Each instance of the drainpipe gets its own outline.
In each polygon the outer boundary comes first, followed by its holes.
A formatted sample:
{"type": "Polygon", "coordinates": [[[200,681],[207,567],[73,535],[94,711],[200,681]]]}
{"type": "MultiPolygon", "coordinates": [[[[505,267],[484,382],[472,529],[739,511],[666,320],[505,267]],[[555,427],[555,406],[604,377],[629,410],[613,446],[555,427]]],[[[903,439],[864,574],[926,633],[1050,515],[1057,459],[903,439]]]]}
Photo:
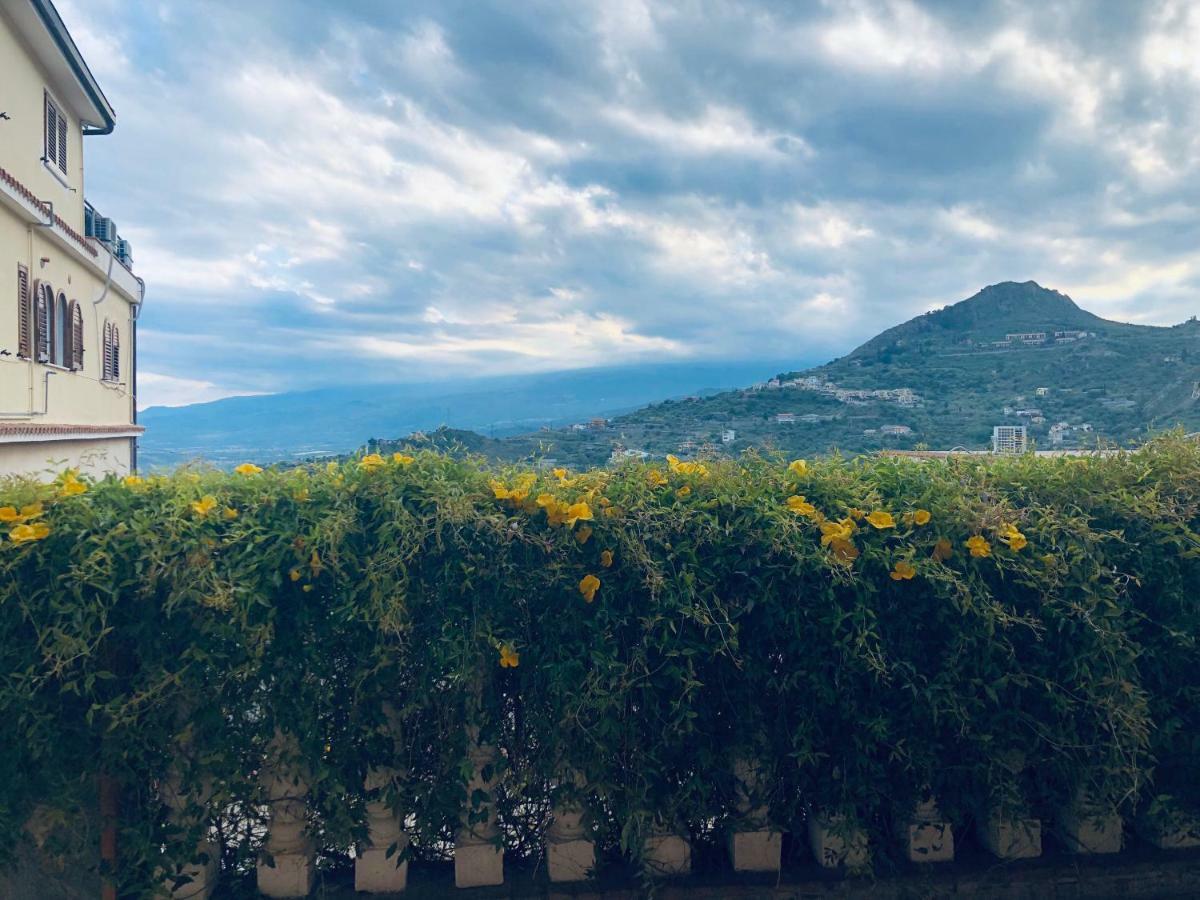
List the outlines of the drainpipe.
{"type": "MultiPolygon", "coordinates": [[[[137,322],[144,302],[145,292],[145,283],[142,278],[135,276],[139,286],[139,298],[133,309],[133,314],[131,318],[130,339],[131,348],[130,357],[130,389],[133,424],[137,425],[137,322]]],[[[136,436],[130,438],[130,469],[132,473],[136,473],[138,469],[137,464],[138,445],[136,436]]]]}
{"type": "MultiPolygon", "coordinates": [[[[42,410],[38,411],[31,409],[27,411],[11,412],[6,411],[0,412],[0,419],[25,418],[47,415],[48,409],[48,383],[50,377],[57,374],[55,370],[48,369],[44,372],[43,383],[43,397],[44,401],[42,410]]],[[[31,380],[31,394],[32,392],[32,378],[31,380]]]]}

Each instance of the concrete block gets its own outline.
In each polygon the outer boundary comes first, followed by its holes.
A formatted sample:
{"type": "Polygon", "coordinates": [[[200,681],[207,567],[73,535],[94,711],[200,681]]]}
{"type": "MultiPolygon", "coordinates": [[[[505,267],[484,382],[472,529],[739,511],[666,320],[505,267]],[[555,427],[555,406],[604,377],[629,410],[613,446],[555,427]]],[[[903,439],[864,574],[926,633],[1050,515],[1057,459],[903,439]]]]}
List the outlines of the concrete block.
{"type": "Polygon", "coordinates": [[[952,826],[943,819],[935,799],[929,799],[918,806],[909,820],[898,823],[898,831],[906,857],[913,862],[923,863],[946,862],[954,860],[954,838],[952,826]]]}
{"type": "Polygon", "coordinates": [[[759,831],[734,832],[730,836],[730,852],[734,871],[743,872],[779,872],[781,865],[782,835],[778,832],[763,830],[759,831]]]}
{"type": "Polygon", "coordinates": [[[810,812],[807,819],[809,843],[815,860],[824,868],[836,868],[842,865],[852,869],[865,867],[869,861],[869,846],[866,831],[848,823],[844,816],[826,817],[810,812]]]}
{"type": "Polygon", "coordinates": [[[408,860],[404,860],[397,864],[404,847],[400,846],[389,858],[387,854],[387,848],[370,848],[363,851],[355,860],[355,874],[354,883],[356,891],[372,893],[391,893],[405,891],[407,884],[408,860]]]}
{"type": "Polygon", "coordinates": [[[1084,854],[1111,854],[1120,852],[1123,844],[1123,826],[1120,816],[1115,812],[1089,803],[1085,800],[1078,800],[1061,808],[1055,823],[1055,832],[1070,852],[1084,854]]]}
{"type": "Polygon", "coordinates": [[[264,860],[260,860],[257,865],[257,886],[260,893],[267,897],[282,898],[306,897],[312,890],[315,882],[315,865],[312,853],[275,854],[273,868],[264,860]]]}
{"type": "Polygon", "coordinates": [[[501,885],[504,881],[503,850],[489,843],[483,844],[465,844],[460,842],[454,850],[455,884],[460,888],[501,885]]]}
{"type": "Polygon", "coordinates": [[[978,822],[978,835],[981,842],[989,852],[1001,859],[1018,859],[1039,857],[1042,853],[1042,828],[1040,819],[1027,817],[1005,818],[996,812],[978,822]]]}
{"type": "Polygon", "coordinates": [[[646,839],[643,849],[643,860],[650,874],[661,877],[690,874],[691,869],[691,847],[689,842],[681,836],[673,834],[655,834],[646,839]]]}
{"type": "Polygon", "coordinates": [[[552,882],[574,882],[588,880],[596,866],[596,857],[595,846],[592,841],[581,838],[547,843],[547,864],[549,877],[552,882]]]}

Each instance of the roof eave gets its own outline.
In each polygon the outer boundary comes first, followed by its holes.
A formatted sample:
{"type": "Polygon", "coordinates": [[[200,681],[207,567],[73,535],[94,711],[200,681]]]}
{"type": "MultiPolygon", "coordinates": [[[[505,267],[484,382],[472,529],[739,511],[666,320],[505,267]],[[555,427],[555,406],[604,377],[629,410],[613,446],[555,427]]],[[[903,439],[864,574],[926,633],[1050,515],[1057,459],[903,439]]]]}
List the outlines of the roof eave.
{"type": "Polygon", "coordinates": [[[83,133],[91,135],[111,134],[115,126],[115,112],[86,63],[51,0],[29,0],[40,19],[65,59],[97,114],[98,123],[84,123],[83,133]]]}

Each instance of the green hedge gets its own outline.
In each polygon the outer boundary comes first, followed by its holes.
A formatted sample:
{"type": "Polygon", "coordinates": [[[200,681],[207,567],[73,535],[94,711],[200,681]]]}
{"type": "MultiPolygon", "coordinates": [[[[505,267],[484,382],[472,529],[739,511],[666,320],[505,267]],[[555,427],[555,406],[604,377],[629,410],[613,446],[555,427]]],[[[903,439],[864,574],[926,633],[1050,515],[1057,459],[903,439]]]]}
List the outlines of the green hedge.
{"type": "Polygon", "coordinates": [[[152,883],[168,828],[153,797],[173,755],[187,746],[186,783],[212,785],[208,815],[221,826],[226,867],[246,870],[258,850],[262,790],[256,775],[276,727],[293,734],[312,782],[313,831],[326,859],[337,861],[364,835],[362,782],[370,765],[393,759],[401,772],[385,796],[414,820],[413,853],[438,854],[452,838],[465,800],[466,723],[501,750],[496,801],[510,854],[535,856],[548,811],[579,775],[600,846],[633,854],[654,822],[681,826],[703,843],[733,822],[737,758],[766,764],[763,796],[779,829],[796,831],[807,807],[850,814],[879,835],[931,787],[947,814],[962,824],[998,802],[1043,817],[1081,788],[1130,812],[1153,805],[1200,806],[1200,591],[1200,448],[1175,435],[1111,458],[785,461],[748,455],[735,462],[645,464],[585,473],[497,471],[480,462],[430,454],[279,471],[182,471],[171,476],[91,482],[65,472],[54,484],[0,483],[0,728],[0,850],[13,847],[29,821],[54,840],[70,840],[73,811],[91,804],[98,771],[116,776],[125,788],[121,879],[132,894],[152,883]],[[397,753],[385,722],[389,703],[401,727],[397,753]]]}

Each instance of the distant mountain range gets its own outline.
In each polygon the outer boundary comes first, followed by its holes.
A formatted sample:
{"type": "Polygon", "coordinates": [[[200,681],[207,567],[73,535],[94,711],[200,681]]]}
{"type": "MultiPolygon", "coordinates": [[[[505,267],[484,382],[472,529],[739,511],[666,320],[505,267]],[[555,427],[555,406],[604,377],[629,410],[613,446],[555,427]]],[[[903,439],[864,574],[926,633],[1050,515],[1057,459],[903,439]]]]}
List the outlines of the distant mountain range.
{"type": "Polygon", "coordinates": [[[247,459],[266,463],[348,453],[375,437],[391,437],[448,426],[492,438],[626,412],[664,398],[706,395],[764,378],[787,362],[746,361],[660,364],[416,383],[375,384],[232,398],[181,407],[152,407],[138,417],[148,430],[140,443],[140,464],[146,468],[172,466],[199,459],[221,465],[234,465],[247,459]]]}
{"type": "Polygon", "coordinates": [[[426,438],[442,445],[459,444],[496,457],[512,459],[542,455],[573,466],[605,462],[615,450],[654,455],[735,452],[750,447],[764,447],[801,455],[837,450],[851,454],[886,448],[987,448],[995,425],[1025,425],[1030,439],[1041,448],[1092,446],[1099,441],[1132,444],[1157,431],[1180,425],[1192,431],[1200,427],[1200,324],[1194,318],[1174,327],[1141,326],[1108,321],[1080,308],[1068,296],[1031,282],[1007,282],[987,287],[971,298],[889,328],[840,359],[812,368],[790,369],[754,386],[700,397],[661,401],[612,419],[601,428],[562,429],[493,439],[446,430],[426,438]]]}

